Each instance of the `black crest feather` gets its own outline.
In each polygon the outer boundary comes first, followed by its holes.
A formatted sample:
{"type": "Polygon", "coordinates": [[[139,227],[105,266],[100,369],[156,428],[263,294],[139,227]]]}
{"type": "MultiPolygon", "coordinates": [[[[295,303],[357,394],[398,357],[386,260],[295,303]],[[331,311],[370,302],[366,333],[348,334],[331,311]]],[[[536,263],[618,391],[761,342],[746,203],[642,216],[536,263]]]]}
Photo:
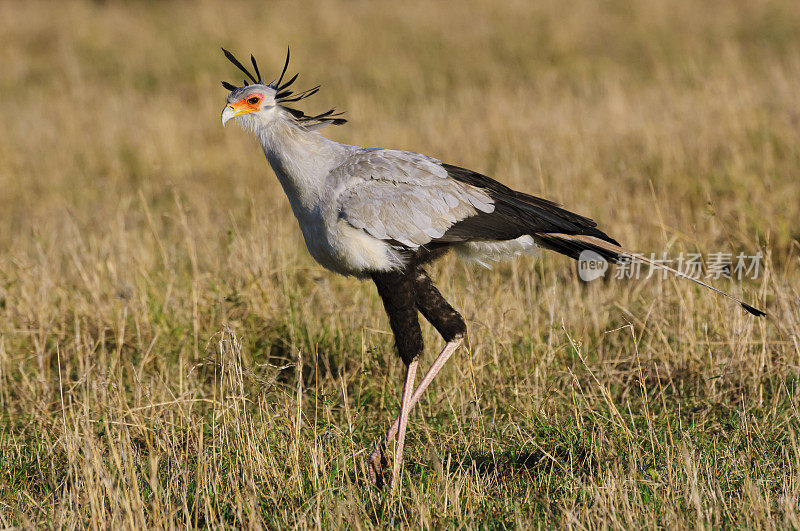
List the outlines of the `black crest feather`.
{"type": "Polygon", "coordinates": [[[258,68],[257,63],[253,55],[251,54],[250,58],[257,78],[259,79],[259,83],[262,79],[262,78],[258,68]]]}
{"type": "Polygon", "coordinates": [[[290,86],[298,78],[299,74],[300,73],[297,73],[285,83],[276,87],[276,90],[281,91],[282,91],[290,86]]]}
{"type": "Polygon", "coordinates": [[[279,86],[282,81],[288,67],[290,56],[290,49],[287,45],[287,53],[285,63],[279,78],[278,79],[274,84],[275,86],[279,86]]]}
{"type": "MultiPolygon", "coordinates": [[[[319,85],[307,90],[296,93],[287,89],[297,80],[299,73],[292,76],[284,84],[283,79],[287,72],[290,56],[290,50],[287,46],[287,55],[280,76],[266,86],[276,90],[275,100],[281,107],[289,112],[297,122],[305,123],[309,126],[319,126],[327,124],[339,125],[347,122],[342,118],[338,118],[342,113],[335,113],[333,108],[318,115],[309,115],[300,110],[286,107],[286,103],[294,103],[307,98],[317,93],[321,89],[319,85]]],[[[250,58],[255,74],[251,73],[230,51],[222,48],[225,57],[240,70],[244,73],[253,84],[264,84],[263,78],[259,70],[255,57],[251,53],[250,58]]],[[[222,86],[232,92],[251,84],[245,79],[241,88],[227,81],[222,81],[222,86]]]]}
{"type": "Polygon", "coordinates": [[[222,47],[222,51],[224,52],[225,57],[247,75],[247,76],[254,84],[261,82],[254,75],[250,73],[248,69],[243,66],[235,57],[232,53],[222,47]]]}

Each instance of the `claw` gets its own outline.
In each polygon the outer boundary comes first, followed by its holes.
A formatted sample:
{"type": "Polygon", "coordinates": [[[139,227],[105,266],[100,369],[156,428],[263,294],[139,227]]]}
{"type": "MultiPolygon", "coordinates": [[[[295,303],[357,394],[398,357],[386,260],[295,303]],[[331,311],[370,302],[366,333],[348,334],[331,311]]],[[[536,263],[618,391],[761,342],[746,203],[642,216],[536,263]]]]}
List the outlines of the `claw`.
{"type": "Polygon", "coordinates": [[[372,451],[367,460],[367,467],[371,482],[374,486],[381,491],[385,484],[384,476],[384,472],[389,467],[383,449],[384,445],[382,441],[379,447],[372,451]]]}

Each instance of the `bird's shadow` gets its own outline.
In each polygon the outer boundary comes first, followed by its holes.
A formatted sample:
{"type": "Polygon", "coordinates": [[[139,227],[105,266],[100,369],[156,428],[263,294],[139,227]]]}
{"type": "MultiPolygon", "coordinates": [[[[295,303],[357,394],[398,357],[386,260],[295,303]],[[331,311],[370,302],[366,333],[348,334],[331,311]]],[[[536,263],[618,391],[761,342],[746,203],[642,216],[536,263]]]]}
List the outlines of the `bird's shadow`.
{"type": "MultiPolygon", "coordinates": [[[[590,475],[596,471],[598,464],[594,456],[579,449],[557,446],[549,449],[541,448],[525,449],[507,448],[496,451],[474,450],[449,450],[438,456],[442,471],[452,475],[471,471],[483,477],[491,476],[501,480],[514,480],[522,476],[547,474],[590,475]]],[[[417,463],[409,463],[410,468],[430,468],[424,461],[417,463]]]]}

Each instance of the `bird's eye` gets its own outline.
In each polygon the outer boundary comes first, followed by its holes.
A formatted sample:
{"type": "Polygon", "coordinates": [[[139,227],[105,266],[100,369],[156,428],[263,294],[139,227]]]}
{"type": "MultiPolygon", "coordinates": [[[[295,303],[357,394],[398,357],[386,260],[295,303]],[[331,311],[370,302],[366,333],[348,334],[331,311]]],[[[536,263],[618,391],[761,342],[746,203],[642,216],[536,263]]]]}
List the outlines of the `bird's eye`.
{"type": "Polygon", "coordinates": [[[247,98],[247,103],[251,105],[255,105],[259,102],[259,98],[257,97],[252,97],[248,99],[247,98]]]}

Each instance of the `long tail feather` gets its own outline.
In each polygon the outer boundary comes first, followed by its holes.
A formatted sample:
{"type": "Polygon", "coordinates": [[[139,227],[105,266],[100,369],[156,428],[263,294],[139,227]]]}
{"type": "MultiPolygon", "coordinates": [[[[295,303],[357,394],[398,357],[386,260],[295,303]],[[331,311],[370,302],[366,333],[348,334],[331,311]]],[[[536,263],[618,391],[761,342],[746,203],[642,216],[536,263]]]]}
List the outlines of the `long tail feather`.
{"type": "Polygon", "coordinates": [[[751,314],[760,317],[768,314],[746,303],[740,299],[726,292],[664,264],[646,258],[642,256],[626,250],[620,246],[611,243],[591,236],[554,233],[548,233],[547,235],[538,235],[543,238],[545,243],[552,240],[584,245],[586,249],[599,251],[605,257],[616,256],[618,260],[623,258],[647,264],[666,271],[678,277],[686,279],[735,301],[751,314]]]}

